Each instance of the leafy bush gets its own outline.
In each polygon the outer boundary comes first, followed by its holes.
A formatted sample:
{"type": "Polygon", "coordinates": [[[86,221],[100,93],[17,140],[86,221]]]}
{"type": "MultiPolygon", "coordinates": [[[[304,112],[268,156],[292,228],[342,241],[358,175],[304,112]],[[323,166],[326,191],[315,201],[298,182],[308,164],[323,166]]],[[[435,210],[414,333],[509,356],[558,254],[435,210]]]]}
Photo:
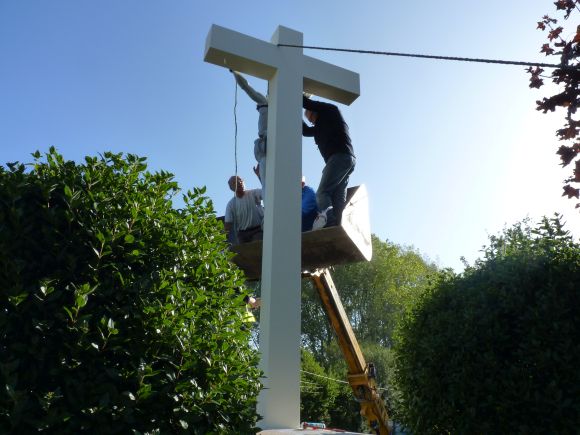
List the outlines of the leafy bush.
{"type": "MultiPolygon", "coordinates": [[[[376,380],[391,417],[394,415],[397,393],[391,380],[394,367],[394,360],[391,347],[393,331],[407,309],[415,303],[426,289],[431,275],[436,274],[438,268],[413,248],[400,246],[388,241],[383,241],[372,235],[373,257],[371,261],[338,266],[332,270],[332,277],[341,300],[366,361],[375,365],[377,376],[376,380]]],[[[311,282],[303,281],[302,294],[302,344],[314,357],[329,377],[346,380],[348,368],[332,327],[322,306],[318,294],[311,282]]],[[[369,431],[365,419],[360,415],[361,405],[356,401],[350,385],[340,384],[338,394],[330,411],[330,426],[357,432],[369,431]]]]}
{"type": "Polygon", "coordinates": [[[484,434],[577,433],[580,422],[580,306],[580,246],[563,230],[560,219],[544,219],[536,231],[521,223],[507,230],[500,237],[492,237],[483,258],[461,276],[444,275],[417,307],[401,329],[397,346],[398,382],[403,398],[405,424],[416,433],[484,434]]]}
{"type": "Polygon", "coordinates": [[[303,349],[301,356],[302,369],[301,380],[301,421],[322,422],[328,427],[337,428],[344,430],[359,431],[363,425],[363,419],[360,413],[361,408],[354,395],[352,389],[346,380],[347,368],[343,360],[338,363],[338,371],[326,370],[316,361],[314,356],[310,351],[303,349]]]}
{"type": "Polygon", "coordinates": [[[249,332],[243,328],[243,295],[235,290],[243,285],[242,275],[229,263],[224,236],[203,188],[184,194],[184,209],[174,209],[171,200],[179,189],[168,172],[148,173],[144,157],[107,153],[99,158],[87,157],[82,165],[67,161],[52,148],[44,161],[38,152],[30,168],[15,163],[0,169],[0,428],[7,433],[42,431],[53,433],[252,433],[257,418],[254,406],[260,387],[256,353],[249,346],[249,332]]]}
{"type": "Polygon", "coordinates": [[[306,350],[302,350],[301,355],[301,368],[302,366],[301,381],[300,421],[302,421],[330,423],[330,413],[335,407],[335,401],[337,397],[339,389],[339,385],[333,380],[328,375],[320,365],[315,360],[312,354],[306,350]]]}
{"type": "MultiPolygon", "coordinates": [[[[335,362],[327,370],[328,376],[341,381],[338,385],[338,393],[330,412],[330,426],[355,432],[368,433],[375,433],[368,425],[368,420],[360,414],[361,410],[361,405],[357,400],[351,386],[346,382],[348,378],[348,367],[343,353],[336,341],[327,348],[329,358],[335,362]]],[[[386,406],[391,418],[390,397],[392,390],[390,379],[393,365],[392,350],[376,343],[358,341],[366,362],[372,362],[375,367],[377,386],[383,401],[386,406]],[[390,388],[381,387],[378,382],[389,387],[390,388]]]]}

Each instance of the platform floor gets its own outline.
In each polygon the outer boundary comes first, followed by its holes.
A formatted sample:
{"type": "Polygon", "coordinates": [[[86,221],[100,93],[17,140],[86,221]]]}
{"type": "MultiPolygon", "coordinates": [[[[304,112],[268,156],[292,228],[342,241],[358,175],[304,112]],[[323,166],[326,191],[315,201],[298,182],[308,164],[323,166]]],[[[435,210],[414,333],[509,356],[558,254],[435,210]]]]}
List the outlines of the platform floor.
{"type": "MultiPolygon", "coordinates": [[[[368,210],[368,194],[364,185],[348,188],[346,205],[343,213],[341,225],[313,231],[301,232],[301,272],[310,271],[331,266],[372,260],[372,244],[368,210]]],[[[260,278],[262,266],[262,240],[241,244],[235,244],[230,248],[234,255],[233,260],[245,273],[247,279],[255,280],[260,278]]]]}

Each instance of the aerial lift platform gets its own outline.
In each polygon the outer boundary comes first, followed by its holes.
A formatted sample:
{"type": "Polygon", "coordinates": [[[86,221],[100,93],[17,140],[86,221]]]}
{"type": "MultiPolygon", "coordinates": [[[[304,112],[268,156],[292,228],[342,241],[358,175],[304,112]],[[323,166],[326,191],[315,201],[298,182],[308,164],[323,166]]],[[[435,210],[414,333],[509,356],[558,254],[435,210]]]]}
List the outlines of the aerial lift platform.
{"type": "MultiPolygon", "coordinates": [[[[362,261],[369,261],[372,256],[372,249],[370,228],[368,212],[368,195],[365,185],[350,187],[347,191],[347,198],[341,225],[302,233],[302,271],[309,271],[331,266],[362,261]]],[[[248,280],[258,280],[261,274],[262,260],[262,240],[245,243],[231,246],[231,251],[235,253],[233,260],[244,272],[248,280]]]]}
{"type": "MultiPolygon", "coordinates": [[[[361,413],[378,435],[389,435],[387,410],[380,396],[376,383],[376,375],[373,364],[367,364],[362,353],[330,274],[329,267],[337,265],[370,260],[372,256],[372,248],[368,209],[368,194],[364,185],[348,188],[346,205],[343,213],[341,225],[302,233],[302,277],[311,279],[317,289],[323,308],[336,335],[348,368],[348,380],[356,399],[360,403],[361,413]]],[[[262,261],[262,241],[254,241],[248,243],[233,245],[230,250],[235,253],[233,260],[245,273],[248,280],[256,280],[260,278],[262,261]]]]}

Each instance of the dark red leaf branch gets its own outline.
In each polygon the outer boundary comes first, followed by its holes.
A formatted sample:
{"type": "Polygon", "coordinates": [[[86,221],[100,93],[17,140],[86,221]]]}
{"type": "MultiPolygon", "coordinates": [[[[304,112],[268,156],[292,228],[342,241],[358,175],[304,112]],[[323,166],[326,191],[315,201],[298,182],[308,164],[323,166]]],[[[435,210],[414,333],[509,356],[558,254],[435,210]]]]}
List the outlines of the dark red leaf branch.
{"type": "MultiPolygon", "coordinates": [[[[558,25],[558,20],[545,14],[537,24],[537,29],[547,32],[547,42],[541,46],[540,52],[548,56],[557,56],[562,67],[554,70],[551,76],[552,82],[560,87],[557,93],[537,101],[537,110],[544,112],[553,112],[558,108],[565,110],[564,125],[556,131],[556,136],[560,143],[556,153],[560,156],[561,164],[564,168],[574,162],[574,168],[570,177],[564,183],[562,196],[580,199],[580,120],[574,118],[580,103],[580,24],[576,28],[569,41],[562,36],[568,33],[564,31],[564,26],[558,25]]],[[[554,4],[558,13],[563,13],[563,20],[567,20],[574,11],[580,11],[580,0],[556,0],[554,4]]],[[[544,70],[539,67],[531,67],[526,70],[530,75],[530,88],[540,88],[544,83],[541,75],[544,70]]],[[[580,202],[575,206],[580,209],[580,202]]]]}

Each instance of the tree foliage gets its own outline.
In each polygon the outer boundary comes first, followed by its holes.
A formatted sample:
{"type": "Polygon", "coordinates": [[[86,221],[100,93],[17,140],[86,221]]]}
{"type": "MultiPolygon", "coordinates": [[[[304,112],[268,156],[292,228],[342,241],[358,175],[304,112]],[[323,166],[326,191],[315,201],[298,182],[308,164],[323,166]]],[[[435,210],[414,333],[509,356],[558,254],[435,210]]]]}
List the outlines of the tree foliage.
{"type": "MultiPolygon", "coordinates": [[[[391,399],[396,394],[390,381],[394,364],[391,352],[394,330],[404,313],[417,301],[428,285],[429,277],[437,271],[437,267],[427,261],[413,249],[396,245],[372,236],[373,256],[371,261],[335,267],[331,274],[366,361],[373,362],[377,370],[377,380],[389,404],[393,403],[391,399]]],[[[303,285],[302,298],[302,344],[312,354],[327,376],[346,381],[347,367],[333,331],[329,323],[316,291],[310,283],[305,281],[303,285]]],[[[350,386],[342,384],[329,422],[330,426],[357,431],[363,429],[365,423],[359,414],[360,406],[355,400],[350,386]]],[[[303,391],[302,400],[308,399],[303,391]]]]}
{"type": "Polygon", "coordinates": [[[248,333],[243,327],[243,295],[235,290],[242,287],[243,277],[228,261],[225,238],[202,188],[184,194],[184,209],[174,209],[170,200],[179,190],[169,172],[148,173],[144,157],[107,153],[100,157],[86,157],[83,164],[67,161],[52,148],[43,161],[39,152],[30,166],[15,163],[0,168],[0,425],[3,433],[27,433],[39,431],[54,433],[252,433],[257,418],[254,407],[260,387],[256,353],[249,346],[248,333]]]}
{"type": "Polygon", "coordinates": [[[572,239],[557,217],[544,220],[534,230],[526,222],[518,224],[491,238],[483,257],[461,275],[443,274],[404,322],[401,329],[397,346],[397,378],[402,397],[402,414],[408,427],[416,433],[483,434],[522,434],[540,431],[550,433],[576,433],[580,423],[580,345],[577,340],[580,335],[580,245],[572,239]]]}
{"type": "MultiPolygon", "coordinates": [[[[385,347],[391,346],[394,328],[403,312],[416,301],[427,286],[429,277],[437,270],[436,266],[428,262],[417,252],[411,248],[402,247],[387,241],[383,241],[372,235],[373,256],[370,262],[364,262],[335,267],[331,274],[354,331],[359,341],[377,343],[385,347]]],[[[323,366],[328,366],[326,359],[326,349],[335,339],[315,290],[309,282],[305,281],[302,293],[302,344],[311,351],[323,366]]]]}
{"type": "Polygon", "coordinates": [[[340,387],[325,371],[315,360],[312,354],[306,350],[302,350],[301,357],[301,389],[300,417],[301,421],[330,423],[331,415],[336,405],[336,400],[339,393],[340,387]]]}
{"type": "MultiPolygon", "coordinates": [[[[580,104],[580,25],[572,33],[568,34],[555,18],[545,15],[537,25],[538,29],[547,32],[547,38],[548,42],[542,45],[541,52],[548,56],[555,56],[559,59],[561,67],[553,70],[551,77],[553,82],[560,87],[560,91],[554,95],[537,101],[537,109],[545,113],[549,111],[553,112],[559,107],[563,108],[566,112],[564,125],[555,133],[561,143],[557,153],[561,159],[561,164],[565,167],[573,163],[572,175],[564,181],[564,191],[562,196],[579,199],[580,195],[580,189],[576,186],[580,185],[580,121],[577,117],[577,110],[580,104]]],[[[554,2],[557,12],[563,14],[563,19],[567,20],[573,13],[577,12],[580,6],[580,0],[558,0],[554,2]]],[[[539,67],[531,67],[527,70],[530,74],[530,88],[540,88],[543,84],[542,74],[544,70],[539,67]]],[[[580,208],[580,202],[575,206],[580,208]]]]}

